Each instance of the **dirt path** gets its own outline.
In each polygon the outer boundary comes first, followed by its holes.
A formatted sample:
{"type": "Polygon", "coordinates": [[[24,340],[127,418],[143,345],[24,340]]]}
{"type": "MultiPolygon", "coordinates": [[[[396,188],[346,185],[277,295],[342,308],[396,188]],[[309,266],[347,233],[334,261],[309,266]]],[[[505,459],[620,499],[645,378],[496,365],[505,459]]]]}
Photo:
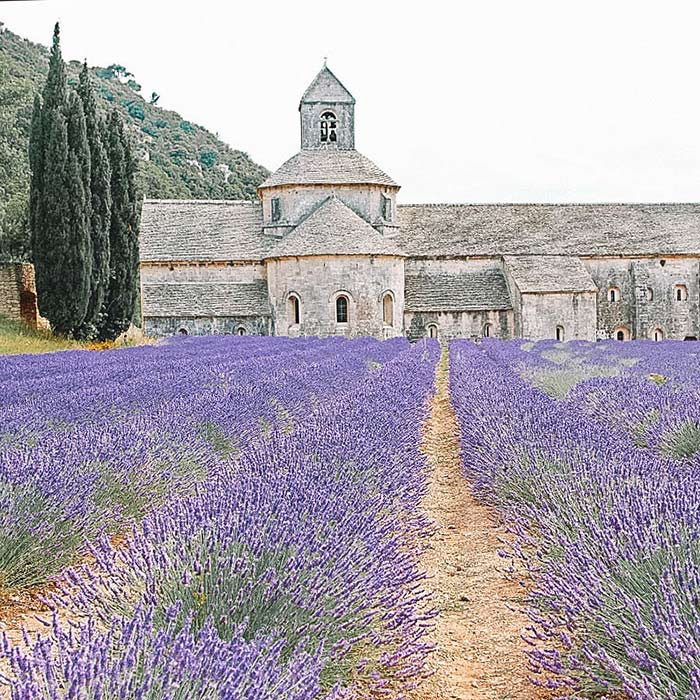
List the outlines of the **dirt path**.
{"type": "Polygon", "coordinates": [[[526,658],[523,653],[525,645],[520,636],[527,620],[519,613],[511,610],[506,606],[518,606],[522,593],[517,583],[508,580],[501,571],[504,565],[498,554],[500,532],[488,510],[474,499],[461,472],[457,421],[449,399],[447,361],[444,357],[437,372],[437,390],[431,406],[431,413],[424,427],[423,449],[431,469],[429,491],[424,502],[425,511],[437,526],[431,545],[422,560],[431,578],[429,582],[439,614],[432,637],[437,649],[429,663],[434,673],[412,696],[412,700],[531,700],[549,697],[545,692],[532,685],[527,678],[526,658]]]}

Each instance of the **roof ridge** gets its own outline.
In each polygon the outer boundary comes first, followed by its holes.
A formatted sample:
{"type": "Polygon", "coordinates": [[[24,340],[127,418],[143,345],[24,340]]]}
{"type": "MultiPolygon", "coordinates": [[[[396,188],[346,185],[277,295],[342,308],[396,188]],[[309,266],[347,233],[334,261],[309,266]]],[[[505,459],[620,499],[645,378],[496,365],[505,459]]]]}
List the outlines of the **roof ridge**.
{"type": "Polygon", "coordinates": [[[649,202],[609,201],[607,202],[496,202],[457,203],[459,202],[429,203],[404,203],[396,205],[400,208],[419,207],[428,207],[432,208],[445,207],[501,207],[505,206],[526,207],[570,207],[574,206],[578,207],[591,206],[695,206],[700,205],[700,201],[696,202],[688,201],[649,202]]]}
{"type": "Polygon", "coordinates": [[[247,204],[255,206],[260,206],[260,203],[250,200],[216,199],[171,199],[149,198],[144,198],[144,203],[155,204],[205,204],[228,205],[236,205],[247,204]]]}

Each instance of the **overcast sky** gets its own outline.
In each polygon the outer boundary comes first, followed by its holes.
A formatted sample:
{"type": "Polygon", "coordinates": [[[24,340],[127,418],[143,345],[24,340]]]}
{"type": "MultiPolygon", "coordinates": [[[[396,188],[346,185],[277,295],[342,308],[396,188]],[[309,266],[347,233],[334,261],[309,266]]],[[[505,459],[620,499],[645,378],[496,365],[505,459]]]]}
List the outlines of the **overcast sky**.
{"type": "Polygon", "coordinates": [[[428,1],[416,3],[390,0],[199,0],[192,2],[153,0],[43,0],[36,2],[12,2],[0,1],[0,18],[9,29],[36,42],[50,44],[53,21],[61,21],[64,58],[87,59],[91,65],[122,64],[136,76],[147,98],[153,89],[161,95],[160,105],[204,126],[270,169],[276,168],[299,149],[298,100],[328,55],[328,65],[356,98],[356,146],[401,184],[400,202],[700,201],[700,2],[604,0],[428,1]]]}

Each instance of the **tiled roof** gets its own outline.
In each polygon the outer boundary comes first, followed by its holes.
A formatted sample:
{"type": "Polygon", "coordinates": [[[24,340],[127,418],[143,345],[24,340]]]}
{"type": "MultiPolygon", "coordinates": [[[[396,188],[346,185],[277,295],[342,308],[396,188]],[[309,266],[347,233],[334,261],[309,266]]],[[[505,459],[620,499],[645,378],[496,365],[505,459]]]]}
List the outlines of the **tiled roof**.
{"type": "Polygon", "coordinates": [[[386,255],[403,256],[403,253],[395,243],[385,238],[374,228],[335,196],[330,196],[322,203],[302,222],[294,229],[269,253],[267,257],[293,257],[315,255],[386,255]]]}
{"type": "Polygon", "coordinates": [[[260,280],[252,283],[178,283],[144,284],[142,300],[144,315],[150,317],[186,317],[251,316],[270,315],[266,280],[260,280]]]}
{"type": "Polygon", "coordinates": [[[594,256],[696,254],[700,252],[700,204],[493,204],[489,205],[402,205],[398,207],[398,220],[401,227],[396,240],[409,256],[482,256],[543,254],[583,256],[594,256]]]}
{"type": "Polygon", "coordinates": [[[590,274],[581,260],[575,257],[540,255],[528,255],[524,256],[504,256],[505,264],[519,290],[523,293],[534,292],[596,292],[597,288],[590,274]]]}
{"type": "Polygon", "coordinates": [[[506,282],[500,269],[495,267],[454,274],[440,273],[413,273],[405,275],[405,310],[411,312],[474,310],[503,310],[512,308],[506,282]]]}
{"type": "Polygon", "coordinates": [[[354,149],[340,149],[334,146],[326,146],[319,148],[302,150],[287,161],[259,186],[263,188],[284,185],[323,184],[371,184],[398,187],[396,183],[374,163],[354,149]]]}
{"type": "Polygon", "coordinates": [[[269,246],[269,240],[262,235],[262,214],[261,205],[246,201],[206,200],[147,200],[143,203],[140,234],[140,258],[144,262],[183,260],[202,261],[223,261],[234,260],[247,261],[262,260],[269,246]]]}
{"type": "Polygon", "coordinates": [[[324,65],[307,89],[301,99],[302,103],[346,103],[355,104],[354,98],[327,66],[324,65]]]}

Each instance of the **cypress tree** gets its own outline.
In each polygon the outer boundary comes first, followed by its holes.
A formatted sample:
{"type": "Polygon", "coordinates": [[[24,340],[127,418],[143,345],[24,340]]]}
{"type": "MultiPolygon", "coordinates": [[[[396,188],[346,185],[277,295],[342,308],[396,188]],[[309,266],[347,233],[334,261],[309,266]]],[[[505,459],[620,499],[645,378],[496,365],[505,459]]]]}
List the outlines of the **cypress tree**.
{"type": "Polygon", "coordinates": [[[80,75],[78,90],[83,105],[91,163],[89,189],[89,199],[90,217],[89,225],[92,250],[92,272],[90,297],[85,318],[79,332],[80,336],[86,338],[93,337],[101,323],[100,318],[108,291],[110,270],[109,264],[110,252],[109,243],[111,211],[111,171],[105,145],[106,127],[103,120],[98,116],[95,97],[86,61],[80,75]]]}
{"type": "Polygon", "coordinates": [[[111,187],[112,203],[110,227],[110,281],[100,336],[103,339],[113,339],[128,329],[133,317],[138,291],[138,233],[139,215],[138,198],[136,186],[136,164],[119,114],[114,110],[110,115],[108,123],[108,152],[111,169],[111,187]]]}
{"type": "Polygon", "coordinates": [[[32,250],[37,250],[38,236],[42,216],[41,209],[41,195],[43,187],[44,154],[45,146],[42,126],[43,122],[42,115],[41,97],[37,94],[35,98],[30,130],[29,147],[29,159],[31,176],[30,181],[30,195],[29,220],[32,250]]]}

